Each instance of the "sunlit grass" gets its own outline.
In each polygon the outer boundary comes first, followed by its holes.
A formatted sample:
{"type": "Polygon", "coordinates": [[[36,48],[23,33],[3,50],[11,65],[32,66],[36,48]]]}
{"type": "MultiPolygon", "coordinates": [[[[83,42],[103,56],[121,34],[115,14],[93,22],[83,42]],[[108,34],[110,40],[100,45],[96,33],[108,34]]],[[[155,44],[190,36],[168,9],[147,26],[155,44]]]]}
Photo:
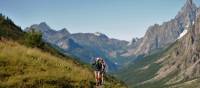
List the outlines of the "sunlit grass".
{"type": "Polygon", "coordinates": [[[72,86],[81,86],[83,83],[85,87],[89,87],[94,82],[94,78],[91,71],[90,71],[86,68],[80,66],[69,59],[61,58],[56,57],[46,52],[42,52],[42,51],[36,48],[28,48],[17,43],[13,42],[0,42],[0,79],[0,83],[2,87],[12,87],[16,86],[23,87],[40,87],[47,86],[61,87],[72,86]]]}
{"type": "MultiPolygon", "coordinates": [[[[0,88],[2,87],[9,88],[75,88],[94,88],[95,82],[94,76],[92,70],[87,67],[72,60],[74,58],[66,57],[60,57],[52,55],[37,48],[29,48],[25,46],[19,44],[15,42],[9,41],[3,41],[5,42],[0,41],[0,88]]],[[[106,81],[104,87],[107,88],[125,88],[120,82],[111,77],[106,77],[106,81]]]]}

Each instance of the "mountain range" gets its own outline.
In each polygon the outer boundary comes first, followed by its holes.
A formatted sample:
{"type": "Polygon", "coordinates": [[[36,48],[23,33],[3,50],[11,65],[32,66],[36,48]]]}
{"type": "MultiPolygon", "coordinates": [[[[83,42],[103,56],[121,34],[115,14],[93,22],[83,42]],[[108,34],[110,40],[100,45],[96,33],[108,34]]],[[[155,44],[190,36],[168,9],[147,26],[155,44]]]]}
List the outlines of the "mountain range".
{"type": "Polygon", "coordinates": [[[139,57],[137,56],[146,55],[147,55],[159,49],[164,48],[168,46],[177,40],[177,39],[187,26],[193,25],[192,24],[196,18],[196,17],[198,10],[197,6],[190,0],[187,0],[186,4],[185,4],[175,17],[175,18],[171,20],[160,25],[159,24],[155,24],[149,27],[144,37],[140,38],[133,38],[132,42],[129,43],[128,41],[119,40],[110,38],[104,34],[98,32],[94,33],[76,33],[72,34],[65,28],[62,29],[58,31],[56,31],[48,26],[45,22],[39,23],[41,24],[36,24],[26,28],[25,30],[34,29],[38,31],[43,33],[43,38],[44,40],[61,48],[65,54],[69,54],[75,56],[79,58],[82,58],[82,61],[89,63],[93,57],[97,57],[99,56],[105,58],[110,66],[110,70],[116,69],[119,67],[129,63],[133,61],[139,57]]]}
{"type": "Polygon", "coordinates": [[[146,33],[142,39],[140,39],[142,40],[137,42],[139,42],[138,46],[135,47],[131,49],[129,47],[129,52],[125,54],[129,56],[133,55],[144,54],[146,54],[150,53],[153,50],[165,47],[171,44],[176,41],[176,40],[179,36],[184,30],[186,28],[193,23],[196,18],[197,13],[198,9],[194,3],[193,4],[192,0],[187,0],[186,4],[185,4],[175,17],[176,18],[169,20],[171,21],[164,22],[163,24],[159,25],[160,24],[155,24],[149,27],[146,33]]]}
{"type": "Polygon", "coordinates": [[[174,18],[168,21],[161,24],[155,24],[149,27],[145,35],[141,38],[135,38],[130,42],[122,40],[114,39],[110,38],[104,34],[99,32],[93,33],[70,33],[66,28],[56,31],[48,26],[45,22],[39,24],[35,24],[25,29],[27,32],[32,30],[40,32],[43,34],[43,40],[59,48],[62,53],[80,58],[80,60],[84,62],[89,63],[96,57],[103,57],[106,61],[108,65],[110,72],[114,73],[117,77],[121,79],[127,83],[129,87],[150,88],[161,88],[165,87],[180,88],[192,86],[196,88],[200,85],[198,84],[200,75],[199,62],[199,27],[200,8],[196,6],[192,0],[187,0],[184,5],[174,18]]]}
{"type": "MultiPolygon", "coordinates": [[[[117,74],[119,78],[124,80],[129,86],[129,87],[148,88],[199,88],[200,74],[200,68],[199,70],[200,62],[199,64],[200,59],[199,54],[200,54],[199,47],[200,31],[199,27],[200,21],[199,8],[197,8],[195,4],[193,4],[192,0],[187,0],[186,4],[184,6],[175,18],[174,20],[178,18],[182,18],[179,16],[187,16],[188,14],[188,17],[181,17],[185,19],[182,19],[183,25],[184,23],[184,28],[181,33],[177,36],[169,46],[164,46],[167,48],[163,48],[154,53],[151,53],[147,55],[142,59],[135,61],[131,64],[120,71],[117,74]],[[184,13],[184,12],[188,12],[189,13],[184,13]]],[[[161,30],[163,29],[158,29],[161,30]]]]}
{"type": "Polygon", "coordinates": [[[34,30],[43,34],[43,39],[47,42],[52,44],[55,45],[61,49],[63,50],[61,51],[67,55],[71,55],[82,59],[80,60],[87,63],[89,62],[89,63],[96,57],[103,57],[109,65],[109,69],[112,70],[116,70],[117,68],[116,63],[118,62],[113,62],[115,61],[110,58],[114,58],[118,57],[117,55],[122,53],[125,52],[129,42],[121,40],[114,39],[110,38],[104,34],[98,32],[94,33],[76,33],[72,34],[69,32],[68,32],[66,28],[64,28],[58,31],[56,31],[48,26],[45,22],[41,22],[43,23],[32,25],[32,26],[25,29],[25,31],[29,31],[34,30]]]}

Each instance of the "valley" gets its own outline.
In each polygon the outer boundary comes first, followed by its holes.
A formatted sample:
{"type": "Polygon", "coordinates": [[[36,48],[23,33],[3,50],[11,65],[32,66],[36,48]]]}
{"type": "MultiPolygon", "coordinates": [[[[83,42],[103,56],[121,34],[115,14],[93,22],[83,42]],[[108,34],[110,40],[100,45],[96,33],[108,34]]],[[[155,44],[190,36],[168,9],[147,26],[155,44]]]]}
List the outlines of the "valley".
{"type": "Polygon", "coordinates": [[[194,0],[184,0],[186,1],[182,7],[173,18],[160,24],[154,24],[148,27],[143,37],[138,38],[134,38],[130,41],[113,38],[101,32],[87,33],[80,33],[82,32],[72,33],[66,28],[58,29],[54,28],[45,22],[36,23],[23,29],[15,24],[10,18],[0,14],[0,81],[0,87],[5,88],[11,88],[15,87],[20,88],[95,88],[95,79],[92,64],[98,56],[104,59],[107,65],[106,70],[105,82],[104,87],[107,88],[177,88],[200,88],[200,74],[200,8],[194,0]]]}

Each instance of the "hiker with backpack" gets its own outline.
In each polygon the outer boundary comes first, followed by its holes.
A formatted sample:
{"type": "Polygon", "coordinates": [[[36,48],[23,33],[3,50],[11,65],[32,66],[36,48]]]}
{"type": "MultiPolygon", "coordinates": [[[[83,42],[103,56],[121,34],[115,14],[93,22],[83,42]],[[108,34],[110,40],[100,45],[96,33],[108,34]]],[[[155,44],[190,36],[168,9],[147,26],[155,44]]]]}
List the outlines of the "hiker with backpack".
{"type": "Polygon", "coordinates": [[[95,77],[96,81],[96,86],[98,86],[102,85],[103,81],[103,77],[105,73],[105,67],[104,63],[105,63],[103,59],[99,57],[97,57],[94,63],[92,63],[94,70],[95,77]]]}

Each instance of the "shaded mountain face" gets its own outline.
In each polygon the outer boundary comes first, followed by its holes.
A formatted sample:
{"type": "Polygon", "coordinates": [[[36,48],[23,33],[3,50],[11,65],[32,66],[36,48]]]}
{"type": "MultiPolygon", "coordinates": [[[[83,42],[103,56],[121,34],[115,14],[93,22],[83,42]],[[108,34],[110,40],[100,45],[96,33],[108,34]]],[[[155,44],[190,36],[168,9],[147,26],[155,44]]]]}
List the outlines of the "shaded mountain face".
{"type": "MultiPolygon", "coordinates": [[[[190,80],[197,81],[198,81],[200,76],[200,17],[199,15],[194,24],[187,29],[190,29],[188,33],[179,40],[177,42],[173,47],[171,51],[172,52],[168,52],[160,58],[157,62],[163,66],[157,71],[156,76],[146,82],[148,83],[149,82],[161,80],[166,78],[170,76],[170,79],[165,83],[168,84],[173,84],[180,83],[181,85],[186,85],[186,83],[188,83],[184,81],[192,81],[190,80]],[[175,74],[177,75],[172,75],[175,74]],[[185,82],[185,84],[183,83],[185,82]]],[[[192,83],[190,83],[190,85],[195,85],[192,83]]],[[[198,86],[194,87],[197,88],[197,87],[198,86]]],[[[200,86],[199,84],[198,87],[200,86]]]]}
{"type": "MultiPolygon", "coordinates": [[[[126,51],[126,52],[120,54],[120,56],[125,57],[130,57],[135,56],[137,55],[133,54],[136,50],[135,49],[142,43],[143,39],[144,38],[133,38],[131,42],[129,43],[127,47],[128,47],[126,51]]],[[[138,55],[139,55],[139,54],[138,53],[138,55]]]]}
{"type": "Polygon", "coordinates": [[[109,65],[110,69],[116,69],[116,65],[114,63],[110,58],[114,58],[117,57],[117,53],[119,53],[124,52],[127,46],[128,42],[126,41],[119,40],[115,39],[112,39],[108,37],[104,34],[98,32],[94,33],[78,33],[70,34],[66,29],[58,30],[60,31],[55,31],[55,30],[50,28],[46,23],[42,22],[43,23],[32,25],[32,26],[25,29],[27,31],[29,31],[34,30],[42,33],[43,34],[43,38],[45,41],[57,46],[62,49],[63,53],[68,54],[66,55],[71,55],[82,59],[80,60],[89,63],[90,63],[92,58],[100,56],[101,57],[105,58],[107,62],[110,66],[109,65]]]}
{"type": "Polygon", "coordinates": [[[193,23],[196,18],[197,9],[196,5],[191,1],[193,0],[187,0],[186,4],[185,4],[176,16],[175,18],[170,20],[171,21],[165,22],[161,25],[157,24],[154,25],[149,27],[145,35],[139,43],[138,45],[137,43],[137,47],[133,47],[133,48],[128,50],[127,55],[133,55],[148,54],[153,50],[165,47],[170,44],[174,42],[184,30],[185,28],[193,23]]]}
{"type": "Polygon", "coordinates": [[[162,61],[161,59],[160,62],[163,66],[161,67],[157,73],[157,76],[150,80],[159,80],[164,78],[170,75],[171,74],[176,73],[176,76],[173,76],[168,82],[168,84],[171,84],[183,81],[186,81],[198,78],[200,77],[200,17],[199,15],[195,23],[195,24],[189,27],[190,30],[189,31],[182,39],[178,40],[178,42],[175,47],[174,45],[173,51],[168,53],[162,57],[162,61]]]}
{"type": "Polygon", "coordinates": [[[153,54],[146,56],[142,59],[135,61],[134,63],[123,69],[117,73],[118,77],[126,82],[129,86],[129,87],[146,88],[195,88],[199,88],[200,86],[199,82],[200,80],[200,16],[197,16],[194,23],[186,28],[187,32],[183,36],[176,40],[176,42],[171,45],[167,48],[162,50],[158,53],[153,54]]]}
{"type": "Polygon", "coordinates": [[[200,80],[200,28],[200,17],[198,9],[197,9],[196,13],[196,17],[193,22],[189,25],[185,27],[183,33],[176,39],[174,43],[172,43],[169,47],[159,51],[158,53],[151,54],[146,56],[142,59],[136,61],[128,66],[117,73],[119,78],[124,80],[129,86],[129,87],[148,88],[199,88],[200,86],[199,82],[200,80]]]}

